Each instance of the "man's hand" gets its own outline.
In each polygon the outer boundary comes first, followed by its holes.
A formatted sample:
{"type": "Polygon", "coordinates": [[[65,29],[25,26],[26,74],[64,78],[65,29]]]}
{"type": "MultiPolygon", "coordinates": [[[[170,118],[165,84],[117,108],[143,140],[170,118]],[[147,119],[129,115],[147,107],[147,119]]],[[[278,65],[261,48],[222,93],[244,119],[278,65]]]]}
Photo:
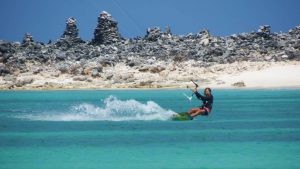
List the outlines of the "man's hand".
{"type": "Polygon", "coordinates": [[[193,93],[196,93],[197,92],[197,88],[194,88],[193,91],[193,93]]]}

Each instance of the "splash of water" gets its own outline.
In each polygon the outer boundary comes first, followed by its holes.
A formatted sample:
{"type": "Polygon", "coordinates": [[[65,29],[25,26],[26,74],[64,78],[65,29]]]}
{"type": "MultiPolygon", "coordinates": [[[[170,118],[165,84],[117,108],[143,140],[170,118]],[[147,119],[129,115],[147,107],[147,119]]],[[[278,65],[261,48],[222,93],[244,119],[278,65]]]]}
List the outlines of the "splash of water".
{"type": "Polygon", "coordinates": [[[140,102],[133,99],[127,100],[120,100],[113,96],[109,96],[109,97],[103,100],[103,106],[99,106],[91,104],[83,103],[78,105],[72,106],[68,112],[60,113],[50,112],[46,112],[38,114],[29,114],[20,116],[17,118],[21,118],[29,120],[54,121],[118,121],[141,120],[166,120],[170,119],[175,112],[171,111],[172,110],[167,110],[161,107],[156,103],[152,101],[147,101],[145,104],[140,102]]]}

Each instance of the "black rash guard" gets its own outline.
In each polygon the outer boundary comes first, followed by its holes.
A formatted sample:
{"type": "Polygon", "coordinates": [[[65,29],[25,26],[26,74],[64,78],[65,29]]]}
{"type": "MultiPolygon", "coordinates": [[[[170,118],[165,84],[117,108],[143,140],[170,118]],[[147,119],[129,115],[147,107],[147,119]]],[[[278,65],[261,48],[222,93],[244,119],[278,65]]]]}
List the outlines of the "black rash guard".
{"type": "Polygon", "coordinates": [[[213,99],[213,95],[208,96],[204,96],[199,93],[198,94],[198,90],[195,94],[199,100],[202,100],[203,104],[201,107],[204,108],[202,107],[210,108],[208,109],[212,110],[213,99]]]}

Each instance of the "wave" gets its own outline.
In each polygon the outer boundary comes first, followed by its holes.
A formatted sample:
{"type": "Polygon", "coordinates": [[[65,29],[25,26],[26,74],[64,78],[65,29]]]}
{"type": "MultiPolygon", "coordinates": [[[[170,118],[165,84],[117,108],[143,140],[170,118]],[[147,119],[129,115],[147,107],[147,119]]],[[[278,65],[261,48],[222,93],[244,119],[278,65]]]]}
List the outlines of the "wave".
{"type": "Polygon", "coordinates": [[[109,96],[109,97],[103,100],[103,106],[99,106],[87,103],[84,103],[70,107],[67,112],[60,112],[54,111],[37,114],[24,114],[16,117],[19,118],[36,121],[97,121],[119,121],[142,120],[146,121],[151,120],[169,120],[174,113],[172,110],[167,110],[161,107],[153,101],[147,101],[146,103],[142,103],[133,99],[127,100],[120,100],[113,96],[109,96]]]}

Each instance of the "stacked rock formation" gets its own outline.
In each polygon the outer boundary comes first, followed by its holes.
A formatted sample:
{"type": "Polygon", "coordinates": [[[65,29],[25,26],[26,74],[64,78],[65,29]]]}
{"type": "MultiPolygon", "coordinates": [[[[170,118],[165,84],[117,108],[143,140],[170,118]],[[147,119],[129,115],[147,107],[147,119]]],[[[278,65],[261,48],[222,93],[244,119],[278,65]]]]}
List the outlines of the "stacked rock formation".
{"type": "Polygon", "coordinates": [[[268,25],[264,25],[260,26],[260,27],[258,31],[259,32],[269,34],[271,33],[271,27],[268,25]]]}
{"type": "Polygon", "coordinates": [[[169,26],[167,26],[166,29],[165,33],[164,31],[163,33],[159,27],[149,28],[148,28],[146,33],[145,38],[150,41],[157,41],[158,39],[162,39],[161,40],[170,38],[172,35],[171,31],[169,26]]]}
{"type": "Polygon", "coordinates": [[[146,34],[146,36],[145,36],[147,40],[152,41],[156,41],[160,38],[158,37],[161,37],[163,33],[160,29],[161,28],[155,27],[153,28],[148,28],[146,34]]]}
{"type": "Polygon", "coordinates": [[[59,41],[56,42],[56,46],[61,47],[66,49],[71,47],[75,45],[80,43],[84,43],[84,42],[79,36],[78,29],[76,23],[76,19],[74,17],[70,17],[66,22],[66,28],[63,34],[59,40],[59,41]]]}
{"type": "Polygon", "coordinates": [[[28,33],[27,32],[24,36],[22,43],[22,46],[26,46],[24,47],[28,46],[34,42],[33,37],[33,36],[28,33]]]}
{"type": "Polygon", "coordinates": [[[78,29],[76,23],[76,19],[74,17],[70,17],[67,21],[66,24],[66,28],[62,36],[62,38],[77,38],[78,36],[78,29]]]}
{"type": "Polygon", "coordinates": [[[121,40],[121,37],[118,30],[118,25],[117,27],[118,22],[113,19],[111,15],[105,11],[103,11],[98,18],[98,24],[94,32],[94,38],[92,41],[93,44],[110,44],[115,43],[121,40]]]}

